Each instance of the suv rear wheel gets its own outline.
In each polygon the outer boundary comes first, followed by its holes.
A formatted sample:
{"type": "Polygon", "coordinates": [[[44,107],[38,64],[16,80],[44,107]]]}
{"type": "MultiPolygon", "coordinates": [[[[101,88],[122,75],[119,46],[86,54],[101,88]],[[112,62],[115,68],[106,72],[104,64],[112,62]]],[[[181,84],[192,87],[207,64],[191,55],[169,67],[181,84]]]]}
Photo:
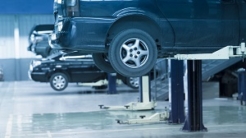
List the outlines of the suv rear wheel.
{"type": "Polygon", "coordinates": [[[156,62],[157,58],[157,47],[155,42],[151,36],[147,33],[141,30],[137,29],[129,29],[119,33],[119,34],[115,36],[111,42],[108,53],[109,55],[109,59],[112,66],[116,71],[117,72],[124,76],[129,77],[137,77],[142,76],[148,73],[154,66],[156,62]]]}
{"type": "Polygon", "coordinates": [[[52,75],[50,79],[50,84],[53,89],[57,91],[61,91],[65,89],[68,85],[68,79],[67,75],[66,75],[63,73],[56,73],[52,75]]]}

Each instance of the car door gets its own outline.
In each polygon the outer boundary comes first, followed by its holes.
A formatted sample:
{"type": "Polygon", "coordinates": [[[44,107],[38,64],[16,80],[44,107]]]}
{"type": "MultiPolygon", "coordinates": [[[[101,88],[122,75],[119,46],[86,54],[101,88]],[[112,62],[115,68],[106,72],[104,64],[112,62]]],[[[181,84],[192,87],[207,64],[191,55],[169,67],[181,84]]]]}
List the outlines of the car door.
{"type": "Polygon", "coordinates": [[[75,82],[82,82],[83,78],[84,80],[83,74],[86,70],[86,68],[84,68],[82,62],[75,58],[68,58],[64,61],[68,64],[68,71],[70,75],[70,81],[75,82]]]}
{"type": "Polygon", "coordinates": [[[240,41],[244,41],[245,43],[246,39],[246,0],[239,0],[239,4],[238,2],[239,6],[240,21],[240,41]]]}
{"type": "Polygon", "coordinates": [[[238,0],[221,0],[222,15],[221,28],[222,29],[221,32],[220,39],[222,46],[235,45],[239,45],[240,28],[240,24],[239,9],[238,0]]]}
{"type": "Polygon", "coordinates": [[[193,52],[210,52],[222,47],[228,44],[232,44],[236,39],[226,40],[232,36],[235,38],[239,36],[236,34],[235,30],[238,30],[237,20],[236,20],[238,16],[236,12],[237,11],[237,7],[235,2],[224,2],[225,0],[156,0],[157,4],[159,8],[163,14],[161,21],[167,20],[170,24],[174,32],[174,48],[177,50],[182,50],[186,53],[193,52]]]}

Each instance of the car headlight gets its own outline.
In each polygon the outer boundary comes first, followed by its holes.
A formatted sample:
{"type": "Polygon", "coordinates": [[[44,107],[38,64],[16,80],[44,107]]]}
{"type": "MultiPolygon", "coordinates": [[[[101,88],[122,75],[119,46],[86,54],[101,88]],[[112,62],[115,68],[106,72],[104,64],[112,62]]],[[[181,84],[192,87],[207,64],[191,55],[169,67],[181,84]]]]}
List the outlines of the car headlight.
{"type": "Polygon", "coordinates": [[[45,36],[43,36],[39,35],[41,36],[36,36],[35,40],[36,38],[36,40],[34,41],[39,42],[43,41],[45,36]]]}
{"type": "Polygon", "coordinates": [[[58,27],[58,31],[61,31],[63,26],[63,22],[58,22],[57,27],[58,27]]]}
{"type": "Polygon", "coordinates": [[[60,4],[64,3],[63,2],[63,0],[56,0],[53,2],[60,4]]]}
{"type": "Polygon", "coordinates": [[[33,67],[33,68],[37,66],[41,65],[42,62],[40,61],[33,61],[32,65],[33,67]]]}
{"type": "Polygon", "coordinates": [[[33,34],[31,34],[30,39],[29,37],[30,43],[35,43],[36,39],[35,40],[35,35],[33,34]]]}
{"type": "Polygon", "coordinates": [[[33,70],[33,66],[34,65],[30,64],[29,69],[31,72],[33,70]]]}

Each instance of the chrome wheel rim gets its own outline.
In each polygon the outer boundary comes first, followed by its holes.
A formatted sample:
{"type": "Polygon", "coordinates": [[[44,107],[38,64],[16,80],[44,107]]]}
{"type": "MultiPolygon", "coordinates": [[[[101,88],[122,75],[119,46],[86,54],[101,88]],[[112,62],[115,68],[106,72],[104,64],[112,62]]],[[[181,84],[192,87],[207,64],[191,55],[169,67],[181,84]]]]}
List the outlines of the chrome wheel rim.
{"type": "Polygon", "coordinates": [[[63,89],[65,86],[66,82],[65,78],[61,75],[56,76],[54,77],[52,82],[54,87],[57,89],[63,89]]]}
{"type": "Polygon", "coordinates": [[[129,79],[129,83],[134,87],[138,88],[139,86],[139,77],[130,77],[129,79]]]}
{"type": "Polygon", "coordinates": [[[147,45],[143,40],[136,38],[131,38],[127,40],[121,45],[120,52],[120,58],[124,65],[131,68],[138,68],[144,66],[147,61],[149,57],[149,49],[147,45]]]}

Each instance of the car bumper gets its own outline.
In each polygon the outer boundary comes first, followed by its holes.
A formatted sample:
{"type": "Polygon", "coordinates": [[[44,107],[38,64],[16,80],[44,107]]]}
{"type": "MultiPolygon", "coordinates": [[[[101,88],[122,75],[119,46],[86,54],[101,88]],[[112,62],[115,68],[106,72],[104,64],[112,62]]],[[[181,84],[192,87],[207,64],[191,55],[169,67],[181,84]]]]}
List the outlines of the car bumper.
{"type": "Polygon", "coordinates": [[[34,81],[43,82],[47,82],[48,80],[46,76],[46,72],[34,72],[29,70],[28,73],[29,78],[34,81]]]}
{"type": "Polygon", "coordinates": [[[31,44],[27,47],[27,51],[29,51],[34,52],[34,48],[33,44],[31,44]]]}

